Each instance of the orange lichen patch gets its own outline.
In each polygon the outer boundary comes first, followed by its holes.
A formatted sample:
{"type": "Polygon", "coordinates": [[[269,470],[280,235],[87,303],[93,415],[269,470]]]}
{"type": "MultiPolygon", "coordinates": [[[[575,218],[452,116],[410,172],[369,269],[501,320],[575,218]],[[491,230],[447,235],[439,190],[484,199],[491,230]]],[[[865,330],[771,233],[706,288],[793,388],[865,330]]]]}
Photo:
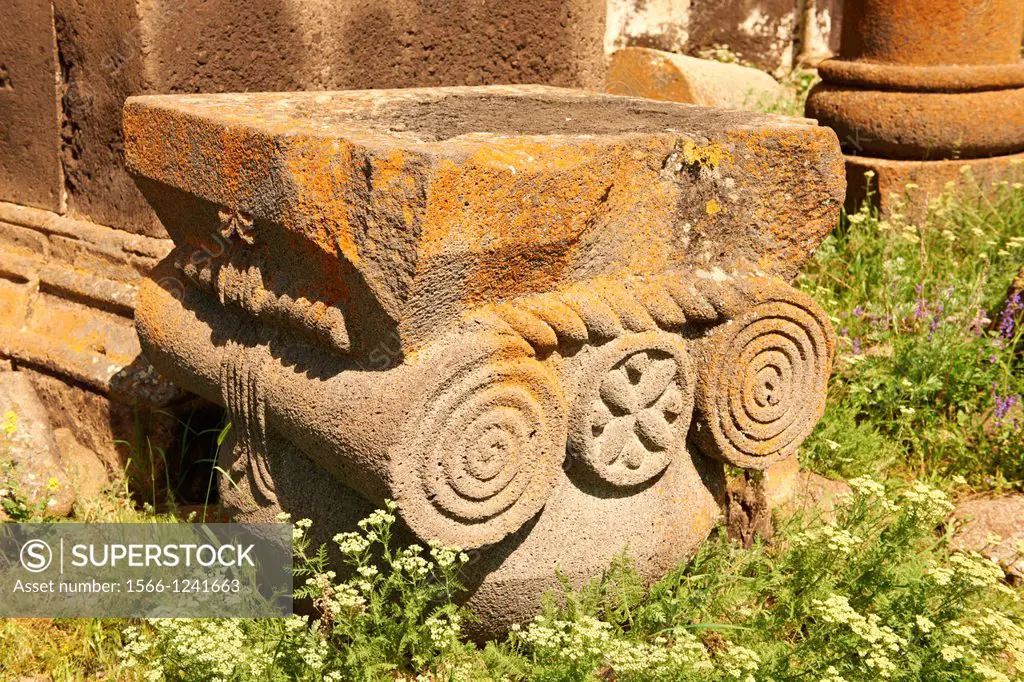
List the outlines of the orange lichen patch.
{"type": "Polygon", "coordinates": [[[1004,89],[949,93],[939,92],[899,92],[846,87],[822,83],[813,90],[807,101],[808,113],[835,130],[846,148],[856,154],[897,159],[926,159],[981,158],[1024,151],[1024,88],[1004,89]]]}
{"type": "Polygon", "coordinates": [[[640,48],[626,48],[617,51],[612,58],[606,78],[605,91],[611,94],[659,99],[680,102],[710,105],[714,102],[705,101],[705,94],[697,89],[693,85],[673,62],[668,54],[655,50],[640,48]]]}
{"type": "Polygon", "coordinates": [[[1024,5],[1018,0],[931,0],[925,3],[914,0],[847,0],[843,17],[854,17],[853,21],[844,21],[840,51],[843,57],[881,63],[927,65],[953,64],[1016,63],[1020,58],[1021,27],[1024,22],[1024,5]]]}
{"type": "Polygon", "coordinates": [[[833,227],[835,212],[845,193],[845,183],[842,179],[843,158],[838,152],[835,134],[829,128],[809,128],[774,131],[736,131],[729,134],[730,139],[748,150],[737,162],[738,190],[750,192],[756,188],[759,200],[750,206],[751,217],[763,232],[771,236],[779,248],[759,254],[771,264],[767,271],[786,276],[794,274],[833,227]],[[789,158],[805,158],[813,161],[803,166],[784,162],[789,158]]]}
{"type": "Polygon", "coordinates": [[[431,183],[423,234],[422,255],[427,258],[449,250],[467,251],[497,250],[512,244],[541,244],[574,240],[586,227],[589,211],[613,180],[591,165],[596,151],[595,144],[563,145],[553,142],[534,156],[517,141],[501,141],[497,150],[485,148],[461,162],[450,159],[442,160],[431,183]],[[518,158],[525,160],[519,168],[507,162],[518,158]]]}
{"type": "Polygon", "coordinates": [[[283,164],[288,176],[288,189],[294,193],[286,219],[322,250],[328,253],[340,252],[355,265],[361,261],[356,239],[349,221],[352,204],[349,188],[354,164],[352,146],[345,141],[308,137],[286,138],[283,164]]]}
{"type": "MultiPolygon", "coordinates": [[[[509,88],[133,98],[125,112],[129,165],[137,173],[181,191],[163,196],[153,182],[143,188],[153,202],[162,202],[177,238],[218,232],[213,217],[232,211],[252,216],[258,248],[268,270],[294,271],[296,285],[287,294],[347,306],[346,317],[357,328],[368,310],[382,312],[399,331],[402,353],[420,346],[468,309],[603,276],[619,278],[717,262],[727,268],[771,258],[772,272],[791,276],[828,230],[835,210],[839,155],[834,135],[800,120],[550,89],[509,88]],[[214,203],[190,202],[189,193],[214,203]]],[[[350,329],[355,347],[361,342],[358,329],[350,329]]],[[[267,279],[269,292],[283,293],[267,279]]]]}
{"type": "Polygon", "coordinates": [[[724,162],[733,161],[732,156],[728,149],[716,142],[712,142],[702,145],[688,139],[683,142],[682,153],[684,159],[688,165],[699,165],[714,168],[724,162]]]}
{"type": "Polygon", "coordinates": [[[45,338],[60,339],[60,346],[71,352],[99,354],[105,356],[111,364],[122,366],[129,364],[140,352],[137,340],[133,335],[125,334],[126,329],[131,327],[131,322],[114,314],[83,308],[53,296],[44,296],[45,305],[35,306],[39,310],[28,319],[27,329],[45,338]]]}
{"type": "Polygon", "coordinates": [[[676,188],[658,175],[650,160],[667,154],[671,140],[640,139],[609,145],[586,140],[514,141],[481,150],[460,164],[453,160],[442,161],[430,186],[421,259],[423,267],[456,252],[475,260],[463,281],[462,303],[471,304],[551,287],[563,279],[580,277],[579,273],[653,271],[664,266],[669,258],[676,188]],[[595,260],[595,251],[605,252],[595,260]]]}

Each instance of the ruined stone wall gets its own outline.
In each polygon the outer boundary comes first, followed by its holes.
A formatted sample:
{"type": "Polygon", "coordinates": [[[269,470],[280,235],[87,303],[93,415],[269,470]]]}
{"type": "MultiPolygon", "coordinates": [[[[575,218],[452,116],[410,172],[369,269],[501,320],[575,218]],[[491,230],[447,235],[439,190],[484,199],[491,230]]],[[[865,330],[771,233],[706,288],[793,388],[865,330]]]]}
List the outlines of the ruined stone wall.
{"type": "Polygon", "coordinates": [[[604,0],[532,0],[524,3],[493,0],[252,0],[11,0],[5,4],[0,55],[0,362],[30,374],[56,425],[69,427],[114,470],[140,450],[172,448],[173,424],[159,414],[190,399],[161,380],[141,356],[133,322],[136,288],[141,278],[171,249],[170,240],[124,168],[121,110],[127,96],[148,93],[315,90],[516,82],[597,87],[603,77],[604,0]],[[133,441],[137,452],[116,451],[116,440],[133,441]]]}
{"type": "Polygon", "coordinates": [[[511,3],[496,0],[337,2],[330,0],[260,0],[242,5],[235,0],[159,0],[147,4],[133,0],[56,0],[54,7],[58,53],[64,82],[72,96],[65,96],[64,170],[69,212],[112,226],[154,236],[164,235],[120,165],[120,108],[126,95],[144,93],[323,90],[517,82],[537,82],[568,86],[598,86],[602,61],[603,0],[539,0],[511,3]]]}

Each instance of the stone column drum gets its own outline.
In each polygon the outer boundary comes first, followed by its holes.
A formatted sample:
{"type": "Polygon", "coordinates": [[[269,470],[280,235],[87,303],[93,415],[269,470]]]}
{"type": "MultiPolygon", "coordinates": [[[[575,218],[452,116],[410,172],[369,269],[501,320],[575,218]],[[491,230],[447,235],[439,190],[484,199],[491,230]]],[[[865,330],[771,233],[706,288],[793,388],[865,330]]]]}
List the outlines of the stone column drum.
{"type": "Polygon", "coordinates": [[[724,462],[758,470],[791,455],[821,415],[835,342],[828,318],[811,299],[786,284],[833,226],[844,191],[842,159],[834,132],[808,121],[532,86],[131,98],[124,109],[127,164],[177,246],[141,289],[136,321],[146,355],[172,380],[228,408],[234,437],[222,449],[223,496],[243,520],[268,520],[284,509],[331,537],[389,498],[410,535],[475,551],[465,577],[485,635],[532,616],[545,590],[556,587],[556,567],[576,582],[600,574],[617,554],[628,552],[645,578],[655,579],[692,553],[718,520],[724,462]]]}
{"type": "Polygon", "coordinates": [[[917,204],[941,191],[948,181],[960,179],[962,167],[969,166],[980,181],[988,182],[1009,177],[1010,166],[1024,164],[1024,62],[1021,58],[1021,37],[1024,32],[1024,2],[1011,0],[847,0],[844,11],[839,57],[822,62],[818,68],[823,81],[810,92],[806,107],[806,114],[835,129],[846,152],[850,207],[856,209],[865,195],[864,171],[875,171],[876,178],[870,189],[877,189],[883,210],[887,210],[892,192],[902,196],[907,182],[921,188],[908,197],[917,204]]]}

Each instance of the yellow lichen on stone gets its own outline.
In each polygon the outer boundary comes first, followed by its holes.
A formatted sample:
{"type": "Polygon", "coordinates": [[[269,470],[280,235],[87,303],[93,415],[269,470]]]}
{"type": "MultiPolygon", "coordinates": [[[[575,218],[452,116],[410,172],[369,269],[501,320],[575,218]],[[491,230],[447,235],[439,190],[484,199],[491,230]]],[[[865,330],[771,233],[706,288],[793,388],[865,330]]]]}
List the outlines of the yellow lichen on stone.
{"type": "Polygon", "coordinates": [[[719,201],[715,199],[712,199],[707,202],[706,206],[706,210],[707,214],[712,216],[720,212],[722,209],[721,205],[719,201]]]}
{"type": "Polygon", "coordinates": [[[683,145],[682,153],[687,165],[692,165],[696,164],[709,167],[714,168],[724,161],[732,161],[732,155],[728,150],[719,143],[713,142],[703,145],[698,145],[691,140],[686,140],[683,145]]]}

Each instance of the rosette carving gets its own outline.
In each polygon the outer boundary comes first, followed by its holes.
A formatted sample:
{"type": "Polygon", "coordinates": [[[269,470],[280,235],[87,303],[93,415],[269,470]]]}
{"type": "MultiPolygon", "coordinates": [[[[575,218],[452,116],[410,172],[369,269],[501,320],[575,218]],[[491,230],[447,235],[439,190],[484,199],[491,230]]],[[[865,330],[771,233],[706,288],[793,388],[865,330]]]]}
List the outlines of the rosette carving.
{"type": "Polygon", "coordinates": [[[622,337],[596,350],[587,361],[581,384],[581,391],[573,411],[569,440],[570,453],[594,476],[617,487],[631,487],[645,483],[657,477],[684,448],[694,403],[693,374],[690,361],[681,339],[669,333],[653,332],[622,337]]]}

